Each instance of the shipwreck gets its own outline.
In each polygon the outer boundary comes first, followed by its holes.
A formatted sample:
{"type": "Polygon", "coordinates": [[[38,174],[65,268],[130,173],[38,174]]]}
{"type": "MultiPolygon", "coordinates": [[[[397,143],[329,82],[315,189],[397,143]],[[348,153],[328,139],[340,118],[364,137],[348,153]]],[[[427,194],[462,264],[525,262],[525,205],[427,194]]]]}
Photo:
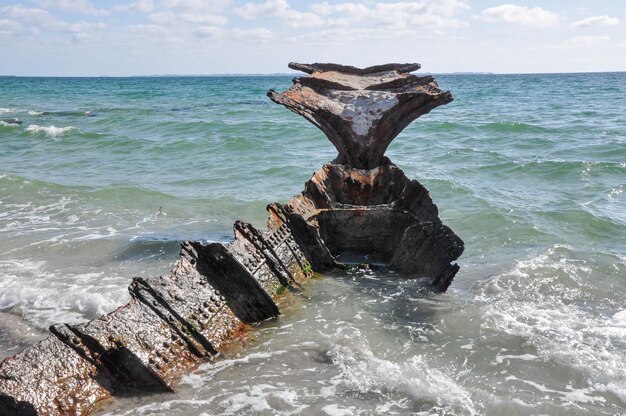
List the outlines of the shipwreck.
{"type": "Polygon", "coordinates": [[[77,325],[57,324],[50,327],[51,336],[0,363],[0,415],[88,415],[115,397],[173,391],[177,379],[203,362],[213,360],[228,341],[255,323],[278,317],[281,313],[277,300],[285,289],[295,291],[313,274],[345,266],[339,261],[343,252],[372,257],[407,278],[424,278],[430,291],[445,292],[460,267],[454,262],[463,252],[463,241],[439,219],[437,208],[424,186],[409,178],[384,155],[389,144],[409,123],[438,106],[452,102],[452,94],[440,90],[433,77],[410,74],[420,68],[420,64],[387,64],[362,69],[334,64],[292,64],[288,67],[310,75],[293,79],[293,86],[284,92],[268,91],[268,98],[305,118],[322,130],[338,151],[338,156],[312,175],[301,193],[283,204],[270,203],[267,230],[259,230],[241,220],[234,224],[234,240],[227,244],[187,241],[182,243],[180,258],[171,272],[163,276],[133,279],[129,287],[131,301],[112,312],[92,321],[77,325]]]}

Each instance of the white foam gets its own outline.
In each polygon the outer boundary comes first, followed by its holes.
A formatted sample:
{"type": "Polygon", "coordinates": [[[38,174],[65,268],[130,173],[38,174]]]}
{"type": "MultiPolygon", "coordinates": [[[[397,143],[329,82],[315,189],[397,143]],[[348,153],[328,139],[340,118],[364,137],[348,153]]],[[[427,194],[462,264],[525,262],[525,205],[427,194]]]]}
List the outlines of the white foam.
{"type": "Polygon", "coordinates": [[[615,324],[619,326],[626,327],[626,310],[622,310],[622,311],[617,312],[612,316],[612,320],[615,324]]]}
{"type": "Polygon", "coordinates": [[[26,259],[0,260],[0,285],[3,289],[0,293],[0,309],[11,309],[13,313],[17,313],[39,328],[46,328],[52,324],[60,322],[77,323],[114,310],[123,300],[129,298],[123,285],[118,287],[110,284],[103,284],[104,272],[93,273],[71,274],[48,269],[45,262],[26,259]]]}
{"type": "Polygon", "coordinates": [[[205,385],[205,380],[201,375],[194,373],[191,374],[188,374],[183,376],[180,381],[181,386],[182,385],[188,385],[192,387],[194,389],[199,389],[205,385]]]}
{"type": "Polygon", "coordinates": [[[15,111],[14,109],[6,108],[0,108],[0,114],[4,114],[11,113],[15,111]]]}
{"type": "Polygon", "coordinates": [[[19,124],[17,123],[8,122],[3,120],[0,120],[0,126],[11,127],[19,127],[19,124]]]}
{"type": "MultiPolygon", "coordinates": [[[[64,226],[63,222],[59,221],[58,214],[62,213],[68,210],[68,206],[74,202],[68,197],[63,197],[52,202],[36,204],[32,202],[22,203],[5,203],[3,212],[10,220],[0,224],[0,232],[5,231],[10,231],[14,236],[22,233],[26,233],[44,231],[64,226]]],[[[23,183],[28,184],[28,180],[23,183]]]]}
{"type": "MultiPolygon", "coordinates": [[[[263,360],[273,356],[274,355],[280,355],[285,353],[284,349],[275,351],[269,352],[261,352],[251,353],[239,358],[221,360],[215,363],[209,363],[200,366],[198,370],[209,376],[212,376],[228,368],[241,364],[245,364],[259,360],[263,360]]],[[[189,380],[189,384],[193,383],[193,380],[189,380]]]]}
{"type": "Polygon", "coordinates": [[[622,403],[626,404],[626,384],[619,384],[615,382],[610,382],[606,384],[598,384],[594,385],[595,390],[601,392],[607,392],[611,393],[617,397],[622,403]]]}
{"type": "Polygon", "coordinates": [[[500,364],[504,362],[504,360],[509,359],[509,360],[514,359],[525,361],[532,361],[537,360],[540,358],[538,356],[530,354],[525,354],[521,355],[497,355],[495,359],[496,363],[500,364]]]}
{"type": "Polygon", "coordinates": [[[369,347],[367,341],[356,328],[343,328],[338,330],[328,354],[333,361],[340,369],[342,376],[342,382],[348,389],[355,390],[365,393],[377,392],[383,394],[392,393],[399,394],[418,402],[426,402],[452,409],[461,414],[477,414],[469,393],[441,369],[429,367],[427,356],[414,356],[405,361],[391,361],[377,357],[369,347]]]}
{"type": "Polygon", "coordinates": [[[44,114],[42,113],[44,112],[36,111],[29,110],[28,113],[29,115],[36,116],[44,114]]]}
{"type": "Polygon", "coordinates": [[[327,405],[320,409],[328,415],[333,416],[350,416],[354,414],[354,407],[342,408],[338,408],[340,407],[336,404],[330,404],[332,405],[327,405]]]}
{"type": "MultiPolygon", "coordinates": [[[[174,399],[176,400],[159,401],[140,406],[135,406],[130,410],[122,412],[117,411],[104,413],[103,416],[119,416],[123,415],[144,416],[153,416],[157,415],[161,416],[168,415],[175,415],[179,414],[180,409],[189,408],[207,408],[211,406],[211,401],[202,399],[190,399],[186,400],[182,399],[174,399]]],[[[206,413],[200,413],[199,416],[206,415],[206,413]]]]}
{"type": "MultiPolygon", "coordinates": [[[[259,413],[269,411],[273,409],[269,402],[270,399],[274,403],[279,402],[283,405],[279,406],[289,408],[289,414],[297,414],[307,406],[298,404],[296,392],[286,388],[268,384],[255,384],[244,387],[245,391],[243,392],[230,395],[225,399],[220,401],[218,405],[223,409],[223,413],[234,414],[242,414],[259,413]]],[[[284,411],[279,413],[285,413],[284,411]]]]}
{"type": "Polygon", "coordinates": [[[44,132],[48,137],[56,137],[64,134],[70,131],[75,130],[75,127],[71,126],[61,127],[57,127],[53,125],[51,126],[42,126],[31,124],[25,130],[29,132],[34,133],[44,132]]]}
{"type": "Polygon", "coordinates": [[[72,240],[76,241],[97,240],[112,237],[118,234],[118,231],[112,227],[108,226],[107,229],[108,234],[104,234],[99,231],[78,237],[77,237],[72,240]]]}
{"type": "Polygon", "coordinates": [[[541,391],[558,393],[566,403],[589,403],[602,402],[605,398],[592,394],[605,392],[612,393],[623,402],[626,395],[626,334],[626,310],[619,310],[608,317],[595,309],[587,307],[589,292],[585,286],[593,277],[590,267],[584,261],[577,261],[573,251],[570,247],[556,245],[543,253],[528,260],[520,261],[513,269],[499,274],[480,284],[477,300],[484,302],[481,330],[522,337],[525,350],[532,347],[534,354],[498,355],[495,359],[496,364],[501,364],[506,359],[538,360],[547,361],[583,374],[588,383],[577,389],[572,388],[567,392],[553,390],[536,383],[532,385],[541,391]]]}
{"type": "Polygon", "coordinates": [[[600,402],[602,403],[606,401],[603,397],[599,396],[594,396],[590,395],[594,390],[593,388],[581,389],[573,389],[568,386],[570,391],[562,393],[561,400],[567,403],[591,403],[600,402]]]}

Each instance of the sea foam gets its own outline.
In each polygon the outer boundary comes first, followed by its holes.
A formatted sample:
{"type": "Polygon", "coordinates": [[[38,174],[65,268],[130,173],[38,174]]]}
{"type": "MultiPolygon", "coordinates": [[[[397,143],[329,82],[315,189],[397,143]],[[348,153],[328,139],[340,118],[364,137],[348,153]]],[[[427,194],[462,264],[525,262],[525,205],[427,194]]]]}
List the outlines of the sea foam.
{"type": "Polygon", "coordinates": [[[31,124],[25,130],[29,132],[34,133],[44,132],[46,136],[51,137],[56,137],[64,134],[70,131],[75,130],[75,127],[71,126],[61,127],[57,127],[53,125],[51,126],[42,126],[31,124]]]}
{"type": "Polygon", "coordinates": [[[366,339],[357,328],[345,327],[338,330],[331,340],[331,346],[327,354],[332,361],[340,370],[340,385],[350,391],[357,391],[364,395],[375,393],[385,396],[387,400],[394,396],[409,398],[416,404],[428,404],[429,407],[442,409],[442,411],[465,415],[477,415],[470,393],[441,369],[430,367],[428,357],[420,355],[413,356],[404,362],[392,361],[376,356],[366,339]]]}
{"type": "Polygon", "coordinates": [[[87,317],[94,317],[109,312],[117,307],[121,299],[128,298],[124,287],[112,287],[102,283],[105,278],[104,272],[68,273],[66,271],[50,269],[44,261],[40,261],[28,259],[0,260],[0,285],[3,289],[0,295],[0,310],[5,311],[9,310],[21,316],[35,327],[45,329],[50,325],[60,322],[78,323],[85,321],[87,317]]]}
{"type": "Polygon", "coordinates": [[[10,121],[0,120],[0,126],[11,127],[19,127],[19,123],[15,121],[10,121]]]}
{"type": "MultiPolygon", "coordinates": [[[[556,244],[541,254],[526,260],[520,261],[511,270],[500,273],[480,285],[480,293],[476,299],[485,302],[481,331],[524,338],[524,348],[534,350],[534,354],[495,356],[495,363],[501,364],[509,359],[536,360],[553,363],[581,376],[587,381],[576,387],[563,385],[555,378],[550,380],[553,388],[545,391],[559,395],[561,400],[568,403],[581,403],[604,402],[604,398],[596,395],[600,393],[609,393],[623,402],[626,397],[626,352],[623,347],[626,343],[626,311],[619,310],[607,316],[602,313],[586,287],[593,278],[592,269],[584,262],[576,261],[576,256],[571,247],[556,244]],[[592,303],[596,304],[596,308],[586,307],[592,303]]],[[[530,385],[531,380],[519,380],[530,385]]],[[[612,304],[608,303],[603,308],[610,308],[612,304]]]]}

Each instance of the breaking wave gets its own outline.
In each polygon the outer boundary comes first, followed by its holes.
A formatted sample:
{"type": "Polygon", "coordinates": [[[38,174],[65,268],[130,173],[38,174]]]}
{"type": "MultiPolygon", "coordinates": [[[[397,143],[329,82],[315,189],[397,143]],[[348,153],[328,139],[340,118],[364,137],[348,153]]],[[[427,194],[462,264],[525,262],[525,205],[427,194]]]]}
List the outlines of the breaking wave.
{"type": "Polygon", "coordinates": [[[343,390],[354,391],[360,394],[380,396],[384,405],[376,408],[376,412],[407,410],[429,411],[438,409],[444,412],[472,415],[477,414],[469,392],[441,369],[434,368],[429,364],[427,356],[421,355],[412,356],[405,361],[389,360],[377,357],[370,347],[367,340],[358,329],[347,327],[339,330],[332,338],[332,344],[327,354],[334,364],[340,368],[340,375],[336,378],[335,394],[338,386],[343,390]],[[410,405],[406,403],[407,398],[413,401],[410,405]]]}
{"type": "Polygon", "coordinates": [[[72,126],[61,127],[57,127],[53,125],[51,126],[42,126],[31,124],[26,129],[27,132],[33,133],[39,133],[43,132],[46,136],[51,137],[57,137],[62,135],[68,132],[76,130],[76,128],[72,126]]]}
{"type": "Polygon", "coordinates": [[[612,293],[609,277],[626,273],[626,264],[617,258],[605,265],[606,273],[602,276],[602,265],[578,258],[570,246],[556,245],[531,259],[520,261],[510,270],[496,275],[487,281],[478,284],[478,300],[484,303],[481,329],[487,334],[519,338],[527,354],[515,355],[499,355],[496,359],[497,364],[507,363],[511,359],[536,359],[567,370],[570,375],[561,380],[556,371],[539,384],[519,374],[512,374],[507,377],[508,382],[529,385],[543,393],[547,393],[565,405],[600,405],[617,400],[626,405],[626,315],[622,298],[612,293]],[[593,287],[592,282],[601,279],[607,280],[606,292],[593,287]]]}
{"type": "Polygon", "coordinates": [[[0,126],[7,127],[19,127],[21,123],[19,120],[15,119],[11,120],[0,120],[0,126]]]}

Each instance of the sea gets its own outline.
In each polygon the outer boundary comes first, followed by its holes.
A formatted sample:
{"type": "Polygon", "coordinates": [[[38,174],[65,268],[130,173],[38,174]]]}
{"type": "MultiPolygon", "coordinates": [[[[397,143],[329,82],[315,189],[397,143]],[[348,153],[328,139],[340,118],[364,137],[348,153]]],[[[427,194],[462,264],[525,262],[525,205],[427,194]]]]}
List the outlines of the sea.
{"type": "MultiPolygon", "coordinates": [[[[626,415],[626,73],[439,75],[440,88],[451,91],[455,101],[416,120],[395,139],[386,152],[390,159],[429,190],[443,220],[465,241],[465,251],[459,260],[461,268],[447,294],[426,294],[416,280],[366,268],[324,274],[309,282],[282,311],[284,315],[255,327],[245,345],[182,377],[174,393],[115,400],[98,415],[332,415],[626,415]]],[[[177,259],[180,243],[185,240],[230,242],[233,222],[240,218],[264,229],[268,202],[284,202],[301,191],[312,174],[337,153],[319,129],[265,97],[269,89],[283,90],[291,86],[291,76],[241,76],[231,77],[51,78],[0,77],[0,360],[48,336],[47,326],[60,322],[77,323],[99,317],[131,299],[126,289],[133,277],[167,274],[177,259]]]]}

